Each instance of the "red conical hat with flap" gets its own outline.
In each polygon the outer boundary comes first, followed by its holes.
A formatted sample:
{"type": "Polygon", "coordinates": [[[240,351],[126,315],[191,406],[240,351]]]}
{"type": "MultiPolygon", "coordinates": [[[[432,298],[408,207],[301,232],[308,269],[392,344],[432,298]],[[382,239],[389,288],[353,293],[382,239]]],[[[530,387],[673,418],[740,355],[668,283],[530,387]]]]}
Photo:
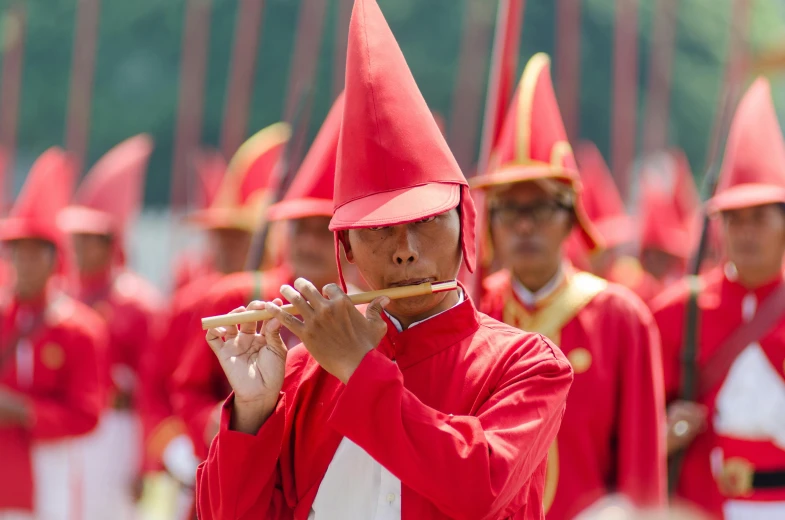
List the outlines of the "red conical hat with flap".
{"type": "Polygon", "coordinates": [[[748,90],[740,102],[731,125],[716,195],[706,204],[710,213],[722,211],[775,203],[785,203],[785,144],[772,99],[769,81],[764,78],[758,78],[748,90]]]}
{"type": "Polygon", "coordinates": [[[271,206],[268,210],[267,216],[268,220],[289,220],[317,216],[333,216],[333,199],[337,151],[344,105],[345,96],[343,92],[336,100],[330,110],[283,200],[271,206]]]}
{"type": "Polygon", "coordinates": [[[375,0],[355,0],[350,25],[347,58],[345,104],[337,160],[334,200],[334,213],[330,226],[333,231],[357,228],[400,225],[430,217],[460,206],[462,222],[461,240],[465,261],[470,270],[474,270],[475,256],[474,227],[476,212],[468,190],[468,185],[435,120],[415,82],[404,57],[378,5],[375,0]]]}
{"type": "Polygon", "coordinates": [[[217,193],[208,208],[196,212],[189,216],[188,220],[205,229],[240,229],[252,232],[258,227],[270,197],[276,188],[277,172],[286,143],[290,136],[290,127],[285,123],[276,123],[256,133],[241,146],[230,161],[217,193]]]}
{"type": "Polygon", "coordinates": [[[34,163],[24,185],[7,218],[0,221],[0,240],[9,241],[24,239],[41,239],[52,243],[58,248],[61,263],[66,255],[66,244],[65,235],[58,225],[57,218],[60,211],[67,206],[71,197],[76,172],[74,162],[63,149],[53,147],[44,152],[34,163]]]}
{"type": "Polygon", "coordinates": [[[641,249],[656,249],[685,260],[689,258],[695,245],[695,240],[691,233],[693,219],[682,219],[672,194],[653,188],[642,191],[641,201],[641,249]]]}
{"type": "Polygon", "coordinates": [[[583,205],[587,215],[603,239],[605,246],[610,248],[635,241],[636,237],[634,220],[626,211],[624,203],[607,165],[602,155],[593,142],[583,142],[576,148],[576,158],[579,166],[583,189],[581,196],[583,205]]]}
{"type": "Polygon", "coordinates": [[[567,185],[575,192],[574,209],[583,240],[591,251],[601,246],[601,239],[585,212],[580,194],[581,186],[573,152],[568,140],[554,91],[550,73],[550,59],[545,53],[538,53],[531,58],[525,68],[505,120],[493,153],[489,173],[472,178],[472,187],[480,189],[488,189],[520,182],[550,180],[557,181],[567,185]]]}
{"type": "Polygon", "coordinates": [[[148,162],[153,149],[153,142],[149,135],[141,134],[119,144],[104,155],[90,170],[78,190],[73,204],[62,211],[58,218],[61,227],[68,233],[77,233],[111,235],[122,238],[132,218],[139,212],[143,198],[143,188],[148,162]]]}

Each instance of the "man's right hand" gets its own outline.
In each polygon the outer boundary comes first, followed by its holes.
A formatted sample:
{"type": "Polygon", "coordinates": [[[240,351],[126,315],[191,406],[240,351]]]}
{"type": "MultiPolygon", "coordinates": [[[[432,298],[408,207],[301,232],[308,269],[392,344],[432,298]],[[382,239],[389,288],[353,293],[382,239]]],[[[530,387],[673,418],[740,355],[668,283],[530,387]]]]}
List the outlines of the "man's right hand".
{"type": "Polygon", "coordinates": [[[698,434],[705,430],[707,425],[707,408],[703,405],[689,401],[675,401],[668,406],[667,411],[667,450],[669,455],[688,446],[698,434]]]}
{"type": "MultiPolygon", "coordinates": [[[[274,319],[264,323],[260,334],[256,332],[256,323],[248,323],[243,325],[209,329],[205,338],[216,355],[234,392],[234,407],[230,429],[255,435],[261,426],[275,409],[284,379],[287,348],[280,336],[280,323],[274,319]]],[[[264,303],[255,300],[246,307],[235,308],[232,313],[242,312],[246,310],[264,310],[264,303]]],[[[279,306],[283,303],[278,299],[272,302],[279,306]]]]}

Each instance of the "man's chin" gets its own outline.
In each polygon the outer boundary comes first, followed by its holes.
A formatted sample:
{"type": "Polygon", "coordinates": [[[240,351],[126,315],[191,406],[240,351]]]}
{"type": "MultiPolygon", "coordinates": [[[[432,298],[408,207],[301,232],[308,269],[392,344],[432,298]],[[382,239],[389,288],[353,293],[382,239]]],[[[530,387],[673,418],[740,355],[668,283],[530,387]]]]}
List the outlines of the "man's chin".
{"type": "Polygon", "coordinates": [[[386,309],[390,314],[408,318],[427,317],[434,313],[435,309],[443,299],[443,295],[436,295],[432,294],[423,296],[413,297],[396,300],[392,300],[386,309]]]}

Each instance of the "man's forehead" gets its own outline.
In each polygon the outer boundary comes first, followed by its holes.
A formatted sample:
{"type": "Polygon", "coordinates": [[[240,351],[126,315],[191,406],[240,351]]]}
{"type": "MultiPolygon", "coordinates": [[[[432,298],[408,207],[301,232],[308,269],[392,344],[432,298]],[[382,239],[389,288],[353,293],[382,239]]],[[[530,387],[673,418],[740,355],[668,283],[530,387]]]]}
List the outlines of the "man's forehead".
{"type": "Polygon", "coordinates": [[[516,183],[497,187],[490,192],[489,197],[490,201],[501,201],[522,200],[526,201],[545,200],[561,200],[571,195],[572,191],[567,185],[551,179],[536,180],[516,183]]]}

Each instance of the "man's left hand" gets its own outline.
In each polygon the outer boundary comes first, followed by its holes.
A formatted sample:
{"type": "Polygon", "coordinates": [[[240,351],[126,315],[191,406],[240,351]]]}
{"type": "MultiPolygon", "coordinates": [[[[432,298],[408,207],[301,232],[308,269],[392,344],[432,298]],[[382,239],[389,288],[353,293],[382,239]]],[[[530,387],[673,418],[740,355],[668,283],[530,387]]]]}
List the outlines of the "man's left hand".
{"type": "Polygon", "coordinates": [[[365,315],[358,311],[348,296],[335,284],[326,285],[321,294],[311,282],[299,277],[293,287],[286,285],[281,288],[281,294],[294,305],[301,318],[296,317],[281,310],[279,306],[267,302],[266,308],[288,329],[299,338],[317,362],[327,371],[346,384],[366,354],[377,346],[386,333],[387,325],[382,316],[383,309],[391,301],[387,296],[377,298],[367,307],[365,315]]]}

